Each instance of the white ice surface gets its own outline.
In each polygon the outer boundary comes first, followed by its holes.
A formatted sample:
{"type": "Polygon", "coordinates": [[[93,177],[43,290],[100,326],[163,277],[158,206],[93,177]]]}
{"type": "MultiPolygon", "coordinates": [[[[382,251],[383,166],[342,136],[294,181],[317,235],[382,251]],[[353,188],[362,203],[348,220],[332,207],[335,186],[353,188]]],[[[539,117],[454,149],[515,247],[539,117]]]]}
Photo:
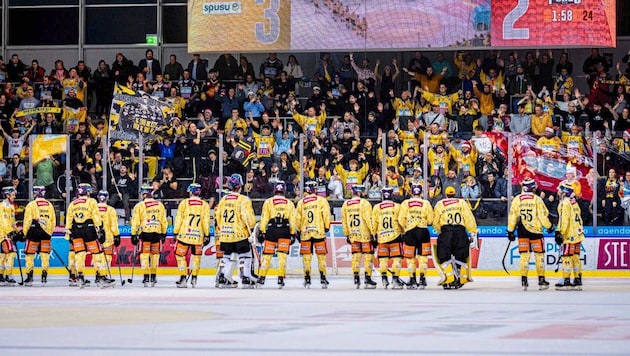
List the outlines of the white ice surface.
{"type": "Polygon", "coordinates": [[[93,286],[82,290],[69,287],[61,277],[52,277],[47,287],[0,287],[0,355],[114,355],[168,355],[174,353],[236,355],[420,355],[536,355],[547,354],[570,355],[630,355],[630,281],[623,279],[584,279],[584,291],[537,291],[534,278],[530,278],[530,290],[522,292],[519,278],[480,278],[458,290],[444,290],[436,286],[436,278],[430,278],[427,290],[384,290],[380,284],[376,290],[355,290],[350,277],[331,278],[330,289],[322,290],[316,276],[310,289],[304,289],[299,277],[289,277],[285,289],[277,290],[275,277],[269,277],[263,289],[247,290],[240,289],[222,290],[214,289],[214,276],[202,276],[197,289],[176,289],[174,283],[176,277],[160,277],[156,288],[144,288],[137,277],[133,283],[102,290],[93,286]]]}

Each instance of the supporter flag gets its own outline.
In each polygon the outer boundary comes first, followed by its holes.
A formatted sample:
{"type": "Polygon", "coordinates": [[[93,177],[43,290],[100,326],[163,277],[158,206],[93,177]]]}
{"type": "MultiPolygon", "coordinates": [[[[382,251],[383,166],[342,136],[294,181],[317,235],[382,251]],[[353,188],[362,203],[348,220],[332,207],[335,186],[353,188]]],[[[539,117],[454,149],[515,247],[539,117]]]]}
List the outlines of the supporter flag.
{"type": "Polygon", "coordinates": [[[151,96],[143,92],[137,92],[128,88],[116,84],[114,88],[113,98],[110,113],[110,138],[116,140],[121,140],[136,141],[141,133],[146,137],[155,134],[158,128],[165,126],[168,113],[172,112],[172,105],[165,101],[151,96]]]}
{"type": "Polygon", "coordinates": [[[49,156],[66,152],[66,143],[67,135],[51,135],[47,134],[45,135],[38,135],[34,138],[33,142],[32,157],[33,165],[49,156]]]}

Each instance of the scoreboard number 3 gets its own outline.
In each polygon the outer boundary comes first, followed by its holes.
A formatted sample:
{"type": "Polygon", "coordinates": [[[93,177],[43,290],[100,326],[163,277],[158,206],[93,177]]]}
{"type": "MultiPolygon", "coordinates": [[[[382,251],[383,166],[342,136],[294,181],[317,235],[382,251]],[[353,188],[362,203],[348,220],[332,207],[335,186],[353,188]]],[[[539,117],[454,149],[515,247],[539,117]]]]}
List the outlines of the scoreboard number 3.
{"type": "Polygon", "coordinates": [[[518,40],[529,39],[529,28],[514,28],[516,22],[526,13],[529,8],[529,0],[519,0],[515,8],[510,11],[505,17],[503,21],[503,39],[508,40],[518,40]]]}
{"type": "MultiPolygon", "coordinates": [[[[264,44],[270,44],[275,42],[278,40],[280,33],[280,19],[278,15],[278,12],[280,8],[280,0],[269,0],[269,7],[264,10],[264,17],[269,23],[268,32],[265,23],[261,22],[255,23],[255,34],[258,41],[264,44]]],[[[256,0],[255,5],[264,5],[267,0],[256,0]]]]}

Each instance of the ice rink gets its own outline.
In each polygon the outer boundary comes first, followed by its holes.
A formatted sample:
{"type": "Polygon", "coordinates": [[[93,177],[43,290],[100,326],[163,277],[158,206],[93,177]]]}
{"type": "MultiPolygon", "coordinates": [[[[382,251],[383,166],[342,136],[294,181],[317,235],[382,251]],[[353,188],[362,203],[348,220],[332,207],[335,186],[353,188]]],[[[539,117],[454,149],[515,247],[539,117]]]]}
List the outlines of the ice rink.
{"type": "Polygon", "coordinates": [[[384,290],[380,284],[376,290],[354,290],[351,277],[332,277],[329,289],[321,290],[318,278],[314,278],[311,289],[303,289],[300,277],[289,277],[285,289],[277,290],[275,277],[269,277],[263,289],[214,289],[214,276],[202,276],[196,289],[176,289],[174,276],[160,277],[156,288],[143,288],[137,275],[133,283],[110,289],[68,287],[65,277],[53,276],[46,287],[41,287],[38,275],[34,287],[0,287],[0,307],[2,338],[0,354],[92,355],[135,354],[167,355],[172,353],[238,355],[429,355],[536,355],[547,354],[570,355],[628,355],[630,348],[630,280],[584,278],[584,291],[537,291],[534,278],[530,278],[530,290],[522,292],[519,277],[493,278],[479,277],[459,290],[444,290],[436,286],[437,277],[428,278],[429,286],[426,290],[384,290]]]}

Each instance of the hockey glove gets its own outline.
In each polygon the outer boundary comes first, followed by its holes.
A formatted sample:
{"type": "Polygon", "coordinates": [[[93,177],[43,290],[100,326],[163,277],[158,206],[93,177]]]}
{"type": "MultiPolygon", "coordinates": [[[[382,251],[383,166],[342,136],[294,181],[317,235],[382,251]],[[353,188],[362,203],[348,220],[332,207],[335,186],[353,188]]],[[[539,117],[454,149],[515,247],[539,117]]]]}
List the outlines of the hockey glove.
{"type": "Polygon", "coordinates": [[[264,241],[266,237],[266,233],[261,231],[259,231],[259,233],[257,237],[257,241],[262,244],[264,241]]]}
{"type": "Polygon", "coordinates": [[[516,238],[514,232],[512,231],[507,231],[507,237],[509,241],[515,241],[516,238]]]}
{"type": "Polygon", "coordinates": [[[166,239],[166,233],[161,234],[160,235],[159,234],[160,238],[161,243],[164,243],[166,239]]]}
{"type": "Polygon", "coordinates": [[[325,228],[325,234],[329,234],[328,233],[330,229],[331,228],[325,228]]]}
{"type": "Polygon", "coordinates": [[[131,238],[131,243],[134,245],[138,245],[139,241],[139,236],[137,235],[132,235],[131,238]]]}
{"type": "Polygon", "coordinates": [[[554,233],[555,229],[555,226],[553,224],[547,229],[547,233],[552,234],[550,233],[554,233]]]}
{"type": "Polygon", "coordinates": [[[474,249],[478,249],[478,237],[476,232],[470,234],[470,240],[469,238],[470,243],[470,247],[474,249]]]}
{"type": "Polygon", "coordinates": [[[290,244],[293,245],[297,240],[298,242],[298,238],[296,234],[292,234],[291,236],[290,234],[290,244]]]}
{"type": "Polygon", "coordinates": [[[556,231],[555,234],[555,240],[556,244],[561,245],[564,243],[563,238],[560,232],[558,231],[556,231]]]}
{"type": "Polygon", "coordinates": [[[106,238],[105,233],[103,229],[97,229],[97,236],[99,243],[103,244],[105,242],[106,238]]]}
{"type": "Polygon", "coordinates": [[[374,235],[373,234],[371,241],[372,246],[373,248],[377,248],[378,244],[378,240],[376,236],[374,235]]]}
{"type": "Polygon", "coordinates": [[[352,242],[349,236],[348,238],[347,236],[346,240],[349,245],[352,245],[352,242]]]}
{"type": "Polygon", "coordinates": [[[118,247],[119,246],[121,241],[120,239],[120,235],[115,235],[113,238],[113,242],[114,246],[118,247]]]}
{"type": "Polygon", "coordinates": [[[205,235],[207,236],[204,236],[203,243],[204,248],[206,246],[210,243],[211,239],[209,235],[205,235]]]}

